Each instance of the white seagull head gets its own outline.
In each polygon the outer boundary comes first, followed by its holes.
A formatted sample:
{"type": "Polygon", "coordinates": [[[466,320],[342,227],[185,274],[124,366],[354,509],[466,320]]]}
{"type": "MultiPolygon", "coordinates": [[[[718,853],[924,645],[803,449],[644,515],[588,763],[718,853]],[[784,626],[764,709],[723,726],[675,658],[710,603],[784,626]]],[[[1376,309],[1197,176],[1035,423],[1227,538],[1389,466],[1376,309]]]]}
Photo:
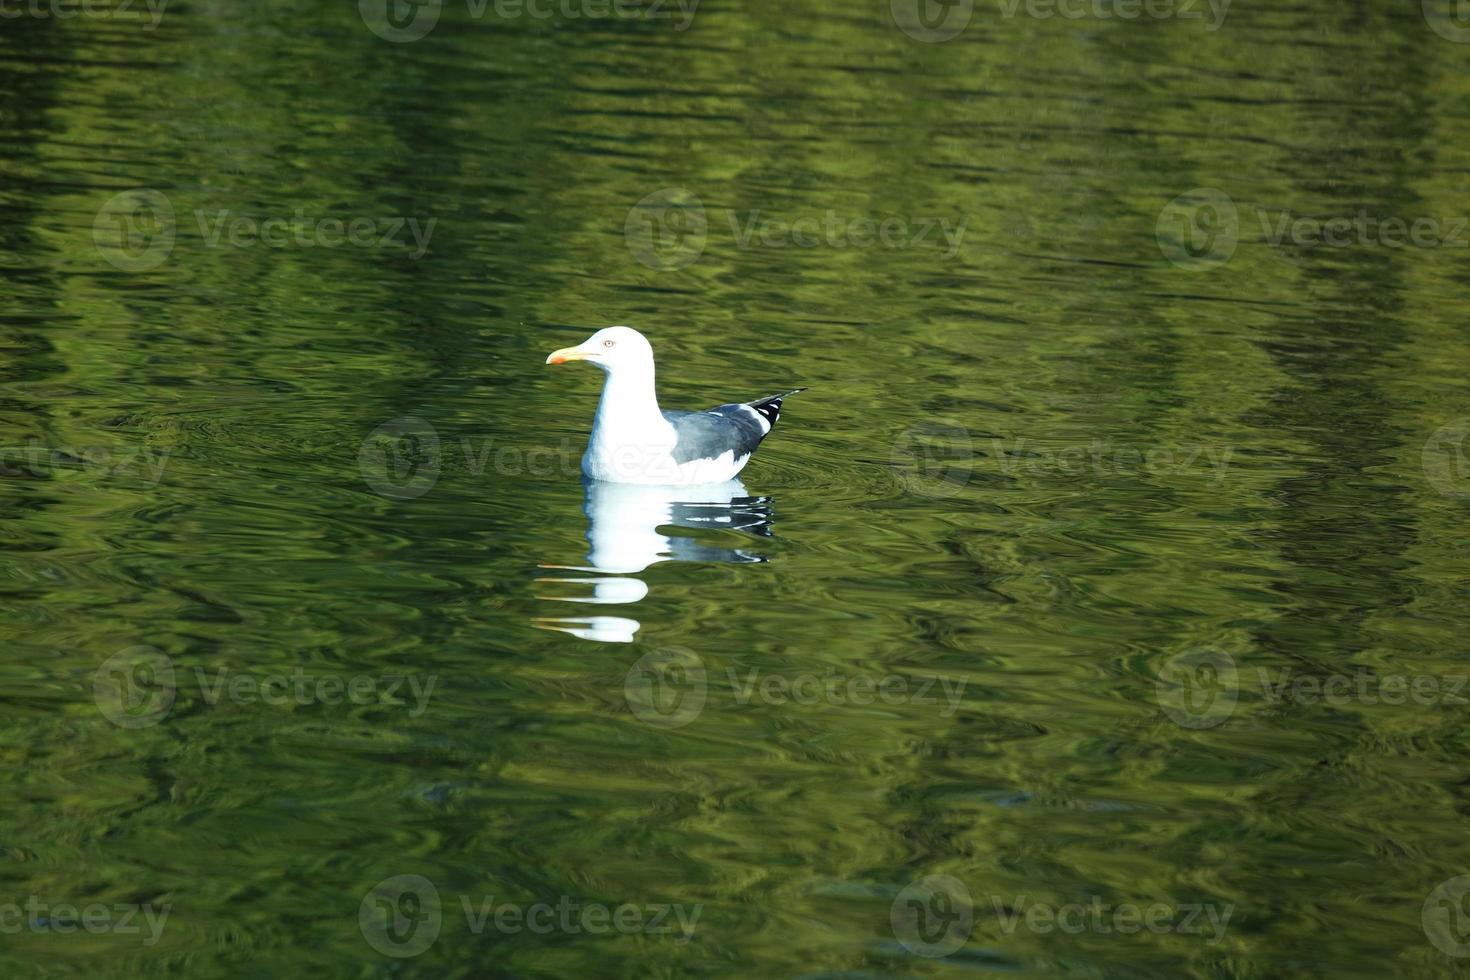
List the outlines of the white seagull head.
{"type": "Polygon", "coordinates": [[[560,364],[572,361],[587,361],[610,373],[620,370],[636,368],[641,371],[651,371],[653,367],[653,354],[651,346],[645,337],[636,330],[626,326],[612,326],[598,331],[580,345],[555,351],[547,357],[546,364],[560,364]]]}

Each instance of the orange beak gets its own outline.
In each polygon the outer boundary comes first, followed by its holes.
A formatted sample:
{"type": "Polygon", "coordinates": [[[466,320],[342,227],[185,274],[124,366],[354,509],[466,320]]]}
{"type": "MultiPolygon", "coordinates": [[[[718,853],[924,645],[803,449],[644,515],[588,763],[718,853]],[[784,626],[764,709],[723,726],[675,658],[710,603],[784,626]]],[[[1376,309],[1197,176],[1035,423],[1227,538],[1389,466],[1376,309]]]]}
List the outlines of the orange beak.
{"type": "Polygon", "coordinates": [[[550,354],[547,358],[545,363],[551,365],[566,363],[566,362],[586,359],[587,355],[582,352],[577,348],[572,347],[557,350],[550,354]]]}

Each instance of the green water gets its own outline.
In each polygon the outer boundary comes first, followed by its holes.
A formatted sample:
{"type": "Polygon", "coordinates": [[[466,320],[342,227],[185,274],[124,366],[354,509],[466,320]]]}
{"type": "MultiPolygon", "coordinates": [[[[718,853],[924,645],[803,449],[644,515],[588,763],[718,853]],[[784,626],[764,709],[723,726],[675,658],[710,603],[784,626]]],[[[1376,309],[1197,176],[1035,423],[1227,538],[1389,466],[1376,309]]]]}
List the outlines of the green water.
{"type": "Polygon", "coordinates": [[[0,971],[12,977],[454,977],[713,976],[1442,977],[1470,971],[1468,710],[1470,287],[1470,47],[1449,3],[1255,3],[1171,18],[980,1],[965,28],[886,3],[701,4],[692,16],[569,16],[608,6],[415,8],[178,0],[161,15],[0,11],[0,466],[4,794],[0,798],[0,971]],[[664,406],[696,408],[807,385],[743,475],[743,492],[711,497],[584,492],[576,468],[600,380],[585,366],[544,367],[544,355],[613,322],[637,326],[655,343],[664,406]]]}

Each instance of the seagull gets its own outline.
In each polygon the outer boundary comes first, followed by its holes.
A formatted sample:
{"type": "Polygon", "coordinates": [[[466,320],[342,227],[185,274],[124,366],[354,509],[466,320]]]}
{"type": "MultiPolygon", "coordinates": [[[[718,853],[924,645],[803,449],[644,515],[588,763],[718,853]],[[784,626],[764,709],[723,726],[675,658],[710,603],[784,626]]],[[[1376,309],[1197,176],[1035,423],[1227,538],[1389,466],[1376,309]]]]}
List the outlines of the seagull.
{"type": "Polygon", "coordinates": [[[628,326],[613,326],[598,331],[580,345],[555,351],[546,358],[547,365],[586,360],[606,372],[604,387],[581,466],[586,477],[603,482],[674,486],[721,483],[735,478],[777,421],[784,398],[806,389],[800,388],[746,403],[730,403],[702,412],[660,410],[655,393],[655,368],[652,347],[643,335],[628,326]]]}

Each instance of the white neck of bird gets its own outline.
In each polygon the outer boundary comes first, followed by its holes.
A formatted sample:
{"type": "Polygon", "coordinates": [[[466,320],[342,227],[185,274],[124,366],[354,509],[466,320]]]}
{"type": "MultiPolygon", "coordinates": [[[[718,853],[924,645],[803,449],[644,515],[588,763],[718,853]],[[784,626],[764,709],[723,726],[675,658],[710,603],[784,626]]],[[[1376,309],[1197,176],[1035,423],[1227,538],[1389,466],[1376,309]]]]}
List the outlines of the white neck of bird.
{"type": "Polygon", "coordinates": [[[613,445],[646,441],[650,435],[659,434],[670,428],[661,415],[656,398],[653,366],[650,362],[646,367],[641,365],[622,365],[615,370],[607,370],[603,391],[594,422],[593,441],[613,445]]]}

